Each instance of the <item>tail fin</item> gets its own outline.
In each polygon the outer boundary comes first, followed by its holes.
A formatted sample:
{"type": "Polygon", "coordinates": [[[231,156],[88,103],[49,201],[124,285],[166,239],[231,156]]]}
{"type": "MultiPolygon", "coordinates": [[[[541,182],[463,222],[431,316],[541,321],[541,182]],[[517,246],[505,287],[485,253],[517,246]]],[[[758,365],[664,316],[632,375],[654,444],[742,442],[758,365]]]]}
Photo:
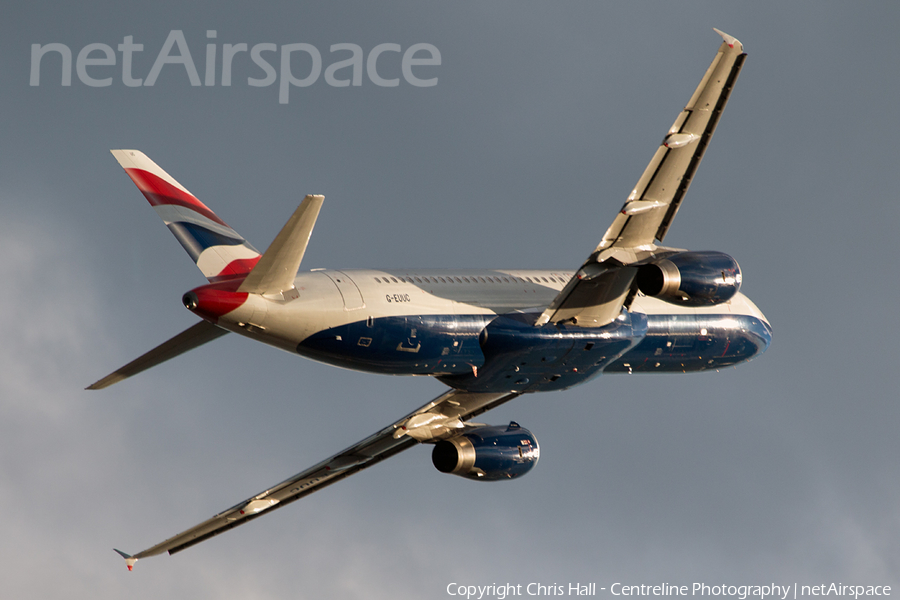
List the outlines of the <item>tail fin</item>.
{"type": "Polygon", "coordinates": [[[210,282],[246,276],[260,259],[260,253],[179,183],[142,152],[135,150],[110,150],[113,155],[210,282]]]}

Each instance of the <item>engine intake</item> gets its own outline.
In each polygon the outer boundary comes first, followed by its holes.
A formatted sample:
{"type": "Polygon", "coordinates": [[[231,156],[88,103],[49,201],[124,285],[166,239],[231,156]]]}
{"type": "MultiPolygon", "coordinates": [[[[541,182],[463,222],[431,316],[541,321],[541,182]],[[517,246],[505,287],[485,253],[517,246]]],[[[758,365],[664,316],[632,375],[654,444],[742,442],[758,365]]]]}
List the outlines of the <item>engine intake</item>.
{"type": "Polygon", "coordinates": [[[735,259],[724,253],[712,251],[676,253],[640,267],[636,279],[638,287],[645,295],[655,297],[670,303],[686,306],[706,306],[719,304],[728,301],[738,293],[742,279],[740,268],[735,259]]]}
{"type": "Polygon", "coordinates": [[[539,459],[539,447],[536,439],[531,432],[511,421],[508,426],[484,426],[471,429],[459,436],[438,442],[432,451],[432,461],[436,468],[443,473],[449,473],[475,480],[490,481],[510,479],[523,475],[532,469],[539,459]]]}

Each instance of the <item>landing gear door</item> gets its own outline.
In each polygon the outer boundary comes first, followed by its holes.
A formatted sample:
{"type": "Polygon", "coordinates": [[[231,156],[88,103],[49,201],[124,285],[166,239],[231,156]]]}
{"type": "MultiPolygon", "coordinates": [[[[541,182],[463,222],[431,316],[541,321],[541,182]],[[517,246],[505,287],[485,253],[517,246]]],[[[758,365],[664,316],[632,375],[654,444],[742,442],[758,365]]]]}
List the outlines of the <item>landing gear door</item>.
{"type": "Polygon", "coordinates": [[[361,309],[365,307],[365,303],[359,289],[353,281],[344,273],[340,271],[325,271],[324,273],[333,281],[341,294],[343,298],[345,310],[349,311],[361,309]]]}

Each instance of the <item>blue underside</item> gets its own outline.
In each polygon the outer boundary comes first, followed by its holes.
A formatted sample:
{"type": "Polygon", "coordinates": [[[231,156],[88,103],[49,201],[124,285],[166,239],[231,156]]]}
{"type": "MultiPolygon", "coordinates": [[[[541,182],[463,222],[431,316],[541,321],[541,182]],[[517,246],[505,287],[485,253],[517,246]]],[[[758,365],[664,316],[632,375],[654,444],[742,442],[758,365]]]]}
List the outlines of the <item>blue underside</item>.
{"type": "Polygon", "coordinates": [[[514,313],[495,317],[488,315],[452,315],[389,317],[352,323],[320,332],[306,339],[296,348],[299,354],[334,365],[357,370],[397,375],[434,375],[451,387],[476,392],[500,392],[513,390],[523,392],[560,390],[582,383],[602,373],[692,372],[727,367],[750,359],[764,351],[771,341],[771,330],[765,322],[747,315],[645,315],[641,313],[623,313],[619,319],[601,328],[582,328],[564,325],[533,326],[536,313],[514,313]]]}

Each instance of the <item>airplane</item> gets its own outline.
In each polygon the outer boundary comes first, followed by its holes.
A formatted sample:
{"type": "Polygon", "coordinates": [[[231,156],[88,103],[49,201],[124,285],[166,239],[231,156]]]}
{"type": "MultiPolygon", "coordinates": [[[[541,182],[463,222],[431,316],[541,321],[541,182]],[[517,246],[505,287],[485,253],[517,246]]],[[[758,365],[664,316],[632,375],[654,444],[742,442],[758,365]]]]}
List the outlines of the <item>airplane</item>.
{"type": "Polygon", "coordinates": [[[130,571],[137,560],[168,552],[173,554],[269,513],[418,444],[433,444],[432,461],[438,471],[480,481],[512,480],[530,471],[541,456],[536,436],[516,422],[498,426],[474,423],[470,419],[524,394],[567,389],[607,373],[680,373],[716,370],[750,360],[768,349],[773,331],[764,315],[740,290],[743,275],[736,260],[723,252],[685,250],[661,245],[706,150],[746,57],[741,42],[716,29],[723,41],[695,92],[664,137],[639,181],[594,250],[577,270],[497,269],[355,269],[298,271],[325,197],[308,194],[263,254],[256,249],[146,155],[134,149],[110,151],[209,281],[183,295],[183,305],[202,320],[86,389],[102,389],[232,332],[320,362],[366,372],[433,377],[449,387],[441,395],[348,448],[166,540],[134,555],[118,550],[130,571]]]}

